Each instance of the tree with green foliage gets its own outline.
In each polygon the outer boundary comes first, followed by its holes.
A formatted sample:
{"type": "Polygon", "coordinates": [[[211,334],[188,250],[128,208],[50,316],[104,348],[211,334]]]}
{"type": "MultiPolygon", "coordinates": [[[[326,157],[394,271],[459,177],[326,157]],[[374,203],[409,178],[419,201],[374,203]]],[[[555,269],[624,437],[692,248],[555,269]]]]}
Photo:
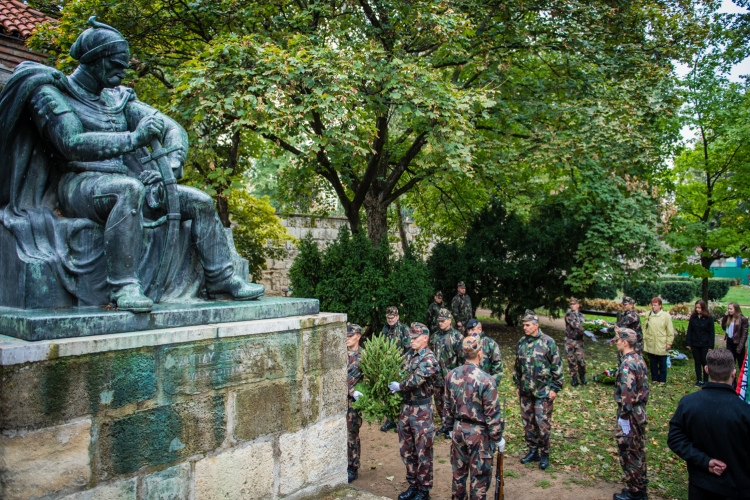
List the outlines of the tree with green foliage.
{"type": "Polygon", "coordinates": [[[696,139],[685,147],[674,160],[674,202],[670,218],[664,228],[666,241],[674,251],[672,255],[674,270],[702,279],[702,300],[709,300],[709,278],[713,275],[709,268],[716,260],[738,256],[750,257],[750,206],[747,201],[750,196],[750,96],[745,83],[732,83],[727,79],[719,54],[705,51],[696,57],[688,74],[683,80],[686,98],[684,120],[696,134],[696,139]]]}

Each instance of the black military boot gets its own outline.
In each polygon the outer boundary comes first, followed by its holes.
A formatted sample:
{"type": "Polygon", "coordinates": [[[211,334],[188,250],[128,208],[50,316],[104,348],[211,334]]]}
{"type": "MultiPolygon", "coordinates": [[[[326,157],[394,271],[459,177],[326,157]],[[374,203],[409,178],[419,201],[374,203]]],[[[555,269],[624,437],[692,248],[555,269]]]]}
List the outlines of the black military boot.
{"type": "Polygon", "coordinates": [[[430,499],[429,490],[419,490],[417,494],[413,499],[414,500],[428,500],[430,499]]]}
{"type": "Polygon", "coordinates": [[[577,387],[579,384],[578,378],[577,374],[573,374],[575,375],[572,375],[572,379],[571,386],[573,387],[577,387]]]}
{"type": "Polygon", "coordinates": [[[354,481],[358,478],[358,471],[355,469],[349,468],[347,469],[348,475],[348,483],[352,483],[354,481]]]}
{"type": "Polygon", "coordinates": [[[538,452],[535,448],[534,450],[529,450],[529,451],[526,456],[525,456],[519,461],[523,464],[530,462],[535,462],[540,460],[540,457],[538,452]]]}
{"type": "Polygon", "coordinates": [[[385,423],[379,428],[383,432],[387,432],[392,429],[394,429],[398,426],[394,423],[388,419],[386,419],[385,423]]]}
{"type": "Polygon", "coordinates": [[[410,485],[408,489],[400,494],[399,493],[398,500],[412,500],[418,495],[419,491],[418,487],[415,485],[410,485]]]}
{"type": "Polygon", "coordinates": [[[587,380],[585,376],[585,372],[582,372],[580,380],[582,385],[587,385],[587,380]]]}
{"type": "Polygon", "coordinates": [[[545,470],[546,469],[550,466],[549,455],[547,454],[544,454],[540,455],[540,462],[539,466],[541,470],[545,470]]]}
{"type": "Polygon", "coordinates": [[[449,439],[449,434],[451,430],[450,428],[445,425],[443,425],[437,432],[437,434],[442,435],[444,435],[446,439],[449,439]]]}
{"type": "Polygon", "coordinates": [[[631,492],[625,487],[622,492],[618,494],[613,494],[613,500],[647,500],[647,496],[646,492],[634,492],[636,493],[631,492]]]}

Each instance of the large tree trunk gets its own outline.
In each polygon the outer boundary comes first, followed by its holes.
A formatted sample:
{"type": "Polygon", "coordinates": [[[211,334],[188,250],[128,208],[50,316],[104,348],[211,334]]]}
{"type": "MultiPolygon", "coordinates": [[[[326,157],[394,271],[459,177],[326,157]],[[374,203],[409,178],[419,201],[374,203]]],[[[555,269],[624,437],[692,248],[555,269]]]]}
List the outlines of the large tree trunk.
{"type": "Polygon", "coordinates": [[[401,240],[402,249],[405,255],[408,249],[408,244],[407,233],[405,228],[404,219],[400,202],[397,199],[395,203],[397,208],[399,217],[399,232],[401,240]]]}
{"type": "Polygon", "coordinates": [[[231,227],[230,216],[229,210],[228,203],[226,196],[220,194],[216,196],[216,206],[218,215],[221,222],[224,227],[227,228],[231,227]]]}
{"type": "MultiPolygon", "coordinates": [[[[702,286],[701,297],[707,304],[709,299],[708,288],[708,278],[706,277],[702,279],[702,286]]],[[[710,271],[710,266],[715,260],[714,258],[701,256],[701,265],[706,271],[710,271]]],[[[702,248],[706,248],[704,245],[702,248]]]]}
{"type": "Polygon", "coordinates": [[[365,200],[364,205],[367,216],[368,236],[374,245],[379,245],[383,237],[387,237],[388,228],[387,221],[387,211],[388,205],[382,201],[376,196],[368,194],[365,200]]]}

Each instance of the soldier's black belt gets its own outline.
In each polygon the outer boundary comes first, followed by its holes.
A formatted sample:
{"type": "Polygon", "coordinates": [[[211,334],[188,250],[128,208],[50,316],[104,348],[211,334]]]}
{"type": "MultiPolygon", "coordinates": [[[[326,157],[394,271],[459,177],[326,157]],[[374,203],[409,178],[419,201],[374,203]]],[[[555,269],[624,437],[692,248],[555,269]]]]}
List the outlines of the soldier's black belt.
{"type": "Polygon", "coordinates": [[[462,422],[467,424],[474,425],[486,426],[486,423],[484,422],[475,421],[470,419],[462,418],[457,418],[454,420],[462,422]]]}
{"type": "Polygon", "coordinates": [[[410,400],[406,400],[405,398],[402,402],[403,405],[408,405],[415,406],[428,404],[430,403],[432,398],[430,397],[424,397],[422,398],[417,398],[410,400]]]}

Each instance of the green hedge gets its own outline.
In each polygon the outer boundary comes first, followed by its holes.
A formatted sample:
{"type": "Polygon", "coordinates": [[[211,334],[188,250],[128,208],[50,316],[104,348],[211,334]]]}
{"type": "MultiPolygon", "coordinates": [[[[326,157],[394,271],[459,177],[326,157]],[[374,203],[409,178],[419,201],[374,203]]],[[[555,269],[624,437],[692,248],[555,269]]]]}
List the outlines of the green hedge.
{"type": "Polygon", "coordinates": [[[638,283],[626,282],[624,286],[624,294],[633,298],[637,304],[642,306],[650,304],[652,298],[659,296],[659,287],[658,283],[652,282],[644,282],[638,283]]]}
{"type": "MultiPolygon", "coordinates": [[[[708,280],[708,290],[709,300],[714,301],[719,301],[725,297],[729,292],[731,283],[731,279],[719,278],[713,278],[708,280]]],[[[698,295],[701,295],[702,290],[700,287],[698,290],[698,295]]]]}
{"type": "Polygon", "coordinates": [[[692,301],[695,295],[695,284],[688,281],[666,281],[661,282],[660,295],[663,299],[672,304],[677,304],[692,301]]]}
{"type": "Polygon", "coordinates": [[[338,238],[321,251],[309,235],[298,243],[299,252],[289,271],[290,285],[294,296],[320,299],[321,310],[346,313],[350,322],[379,330],[385,322],[385,309],[393,304],[399,308],[400,320],[405,323],[425,320],[426,311],[433,292],[426,263],[409,252],[403,257],[395,256],[384,237],[382,244],[375,247],[363,232],[352,235],[346,227],[340,231],[338,238]]]}

